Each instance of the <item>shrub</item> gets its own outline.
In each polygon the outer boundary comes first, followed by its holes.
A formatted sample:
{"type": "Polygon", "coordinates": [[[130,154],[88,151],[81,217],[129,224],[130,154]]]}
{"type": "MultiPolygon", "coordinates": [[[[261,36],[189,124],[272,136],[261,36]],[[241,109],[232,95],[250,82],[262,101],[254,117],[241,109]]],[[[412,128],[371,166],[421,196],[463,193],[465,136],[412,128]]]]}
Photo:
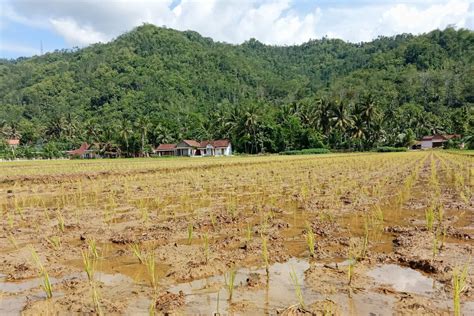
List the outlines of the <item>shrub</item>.
{"type": "Polygon", "coordinates": [[[385,146],[381,147],[378,147],[374,149],[374,151],[379,152],[403,152],[407,151],[407,148],[403,147],[394,147],[385,146]]]}
{"type": "Polygon", "coordinates": [[[317,154],[325,154],[330,153],[330,150],[329,150],[325,148],[308,148],[310,149],[295,150],[285,151],[280,153],[280,154],[287,155],[298,155],[317,154]]]}

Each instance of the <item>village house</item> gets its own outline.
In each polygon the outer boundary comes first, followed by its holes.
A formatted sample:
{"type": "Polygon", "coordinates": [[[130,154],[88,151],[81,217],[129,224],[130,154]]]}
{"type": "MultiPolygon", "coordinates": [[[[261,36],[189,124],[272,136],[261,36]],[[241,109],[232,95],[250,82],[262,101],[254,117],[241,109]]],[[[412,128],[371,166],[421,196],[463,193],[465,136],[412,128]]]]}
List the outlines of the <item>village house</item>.
{"type": "Polygon", "coordinates": [[[117,146],[106,143],[99,143],[89,144],[85,142],[79,148],[65,152],[68,156],[76,158],[88,159],[97,158],[115,158],[120,157],[121,153],[119,148],[117,146]]]}
{"type": "Polygon", "coordinates": [[[177,144],[161,144],[155,149],[155,153],[159,156],[187,156],[191,157],[208,156],[227,156],[232,155],[232,148],[231,144],[229,140],[218,140],[206,141],[198,142],[194,140],[184,140],[177,144]]]}
{"type": "Polygon", "coordinates": [[[83,159],[88,158],[96,158],[97,156],[94,150],[90,149],[91,145],[87,143],[83,143],[78,149],[75,149],[70,151],[66,151],[67,154],[72,157],[83,158],[83,159]]]}
{"type": "Polygon", "coordinates": [[[155,153],[159,155],[160,156],[175,156],[176,144],[161,144],[155,149],[155,153]]]}
{"type": "Polygon", "coordinates": [[[450,140],[456,139],[460,139],[462,135],[452,134],[438,134],[434,135],[425,136],[419,141],[418,141],[414,144],[412,148],[415,149],[424,149],[439,148],[444,147],[445,143],[450,140]]]}

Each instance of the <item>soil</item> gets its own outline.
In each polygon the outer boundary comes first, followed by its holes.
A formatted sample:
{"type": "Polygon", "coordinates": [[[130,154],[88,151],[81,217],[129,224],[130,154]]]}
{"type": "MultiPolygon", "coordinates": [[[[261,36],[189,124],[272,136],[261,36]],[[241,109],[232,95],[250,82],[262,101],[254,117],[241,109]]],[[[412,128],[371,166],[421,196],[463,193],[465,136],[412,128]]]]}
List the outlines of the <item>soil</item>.
{"type": "Polygon", "coordinates": [[[362,314],[443,315],[453,314],[452,272],[467,269],[465,286],[461,294],[461,310],[464,315],[474,314],[473,264],[472,259],[474,231],[473,157],[434,151],[388,154],[337,155],[322,157],[240,157],[223,159],[144,160],[129,163],[125,160],[88,163],[74,161],[57,163],[55,167],[41,163],[15,166],[17,175],[0,167],[0,208],[2,212],[0,236],[0,315],[59,313],[112,314],[208,314],[358,315],[362,314]],[[33,248],[52,283],[53,296],[48,300],[42,287],[44,274],[32,259],[33,248]],[[92,255],[95,273],[92,282],[84,271],[83,254],[92,255]],[[432,226],[428,227],[426,218],[429,208],[437,209],[432,226]],[[307,242],[311,230],[315,239],[314,255],[310,254],[307,242]],[[133,251],[134,246],[141,251],[141,260],[133,251]],[[93,257],[94,244],[98,258],[93,257]],[[234,274],[233,286],[228,285],[234,274]]]}

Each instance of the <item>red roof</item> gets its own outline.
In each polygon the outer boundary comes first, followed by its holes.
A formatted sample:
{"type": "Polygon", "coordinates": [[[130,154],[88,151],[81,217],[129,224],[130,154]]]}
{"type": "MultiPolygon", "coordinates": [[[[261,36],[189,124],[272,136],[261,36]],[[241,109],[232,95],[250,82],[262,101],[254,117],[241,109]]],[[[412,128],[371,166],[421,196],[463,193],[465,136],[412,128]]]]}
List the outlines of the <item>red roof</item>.
{"type": "Polygon", "coordinates": [[[176,144],[161,144],[155,149],[158,151],[170,151],[175,149],[176,148],[176,144]]]}
{"type": "Polygon", "coordinates": [[[200,147],[200,143],[194,140],[183,140],[183,142],[192,147],[200,147]]]}
{"type": "Polygon", "coordinates": [[[68,151],[66,152],[70,155],[82,155],[88,150],[91,145],[90,145],[87,143],[83,143],[80,147],[80,148],[74,150],[68,151]]]}
{"type": "Polygon", "coordinates": [[[20,143],[20,139],[8,139],[7,142],[8,145],[12,146],[19,145],[20,143]]]}
{"type": "Polygon", "coordinates": [[[221,140],[215,140],[212,142],[214,147],[228,147],[230,143],[230,141],[228,140],[223,139],[221,140]]]}
{"type": "Polygon", "coordinates": [[[442,134],[439,134],[435,135],[425,136],[421,139],[426,141],[429,140],[435,140],[433,139],[442,140],[447,140],[455,138],[460,138],[461,136],[462,135],[454,134],[448,134],[440,135],[442,134]]]}
{"type": "Polygon", "coordinates": [[[211,141],[203,141],[201,142],[199,147],[201,148],[205,148],[209,144],[216,148],[224,147],[228,147],[230,143],[230,141],[228,140],[213,140],[211,141]]]}

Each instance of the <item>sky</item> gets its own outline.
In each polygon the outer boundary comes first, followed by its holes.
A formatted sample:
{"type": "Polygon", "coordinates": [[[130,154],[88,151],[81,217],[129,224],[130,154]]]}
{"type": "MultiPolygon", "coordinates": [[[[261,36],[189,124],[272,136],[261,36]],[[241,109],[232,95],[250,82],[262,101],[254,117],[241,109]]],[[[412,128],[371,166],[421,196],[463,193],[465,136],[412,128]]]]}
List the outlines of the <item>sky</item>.
{"type": "Polygon", "coordinates": [[[401,33],[409,33],[418,34],[448,27],[474,29],[474,0],[276,0],[0,0],[0,58],[16,58],[22,56],[31,56],[60,49],[86,46],[93,43],[110,41],[121,34],[145,23],[150,23],[179,30],[192,30],[218,41],[230,43],[241,43],[251,38],[255,38],[265,44],[286,45],[298,44],[325,36],[331,38],[338,38],[352,42],[369,41],[381,35],[389,36],[401,33]]]}

